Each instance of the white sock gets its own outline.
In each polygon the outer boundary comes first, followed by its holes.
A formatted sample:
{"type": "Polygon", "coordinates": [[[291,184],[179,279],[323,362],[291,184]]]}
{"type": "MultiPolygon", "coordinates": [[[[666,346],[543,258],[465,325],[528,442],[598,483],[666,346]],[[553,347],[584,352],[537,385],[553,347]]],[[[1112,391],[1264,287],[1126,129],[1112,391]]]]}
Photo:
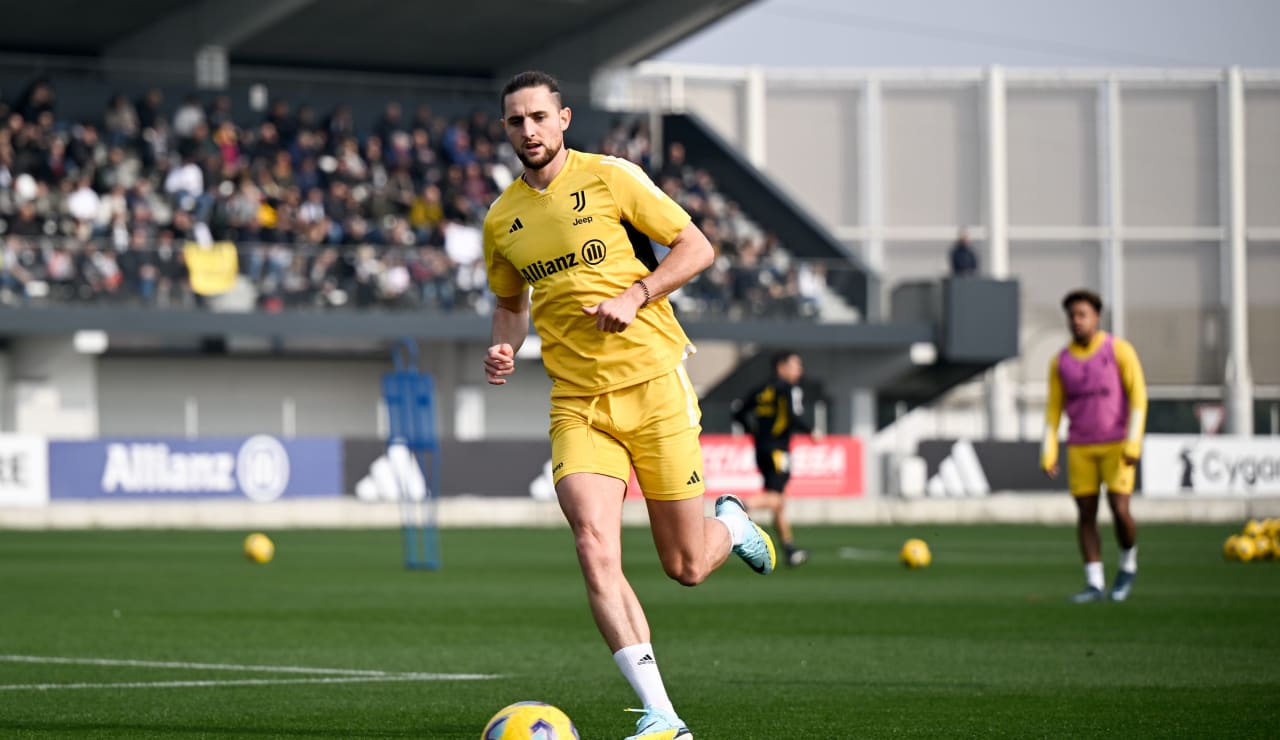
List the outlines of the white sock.
{"type": "Polygon", "coordinates": [[[619,649],[613,656],[617,665],[634,690],[644,707],[654,707],[675,714],[674,708],[664,687],[654,655],[651,643],[642,643],[619,649]]]}
{"type": "Polygon", "coordinates": [[[1087,562],[1084,567],[1087,585],[1102,590],[1105,586],[1104,567],[1101,561],[1087,562]]]}
{"type": "Polygon", "coordinates": [[[744,516],[736,516],[731,514],[726,516],[716,516],[715,518],[722,523],[728,528],[732,545],[735,546],[742,544],[746,534],[746,527],[750,526],[748,517],[744,516]]]}
{"type": "Polygon", "coordinates": [[[1122,549],[1120,553],[1120,562],[1119,569],[1124,572],[1131,573],[1136,573],[1137,567],[1137,544],[1132,547],[1127,549],[1122,549]]]}

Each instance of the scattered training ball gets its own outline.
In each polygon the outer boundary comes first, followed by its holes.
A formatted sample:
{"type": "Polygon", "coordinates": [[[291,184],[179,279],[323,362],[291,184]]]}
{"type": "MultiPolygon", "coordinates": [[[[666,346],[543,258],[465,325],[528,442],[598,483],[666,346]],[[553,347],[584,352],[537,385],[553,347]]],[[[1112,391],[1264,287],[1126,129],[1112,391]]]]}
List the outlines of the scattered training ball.
{"type": "Polygon", "coordinates": [[[243,551],[246,558],[255,563],[262,564],[270,562],[274,556],[275,548],[272,540],[262,533],[254,533],[246,537],[243,546],[243,551]]]}
{"type": "Polygon", "coordinates": [[[900,560],[904,566],[913,569],[923,568],[929,566],[932,560],[931,550],[923,539],[913,538],[906,541],[903,545],[900,552],[900,560]]]}

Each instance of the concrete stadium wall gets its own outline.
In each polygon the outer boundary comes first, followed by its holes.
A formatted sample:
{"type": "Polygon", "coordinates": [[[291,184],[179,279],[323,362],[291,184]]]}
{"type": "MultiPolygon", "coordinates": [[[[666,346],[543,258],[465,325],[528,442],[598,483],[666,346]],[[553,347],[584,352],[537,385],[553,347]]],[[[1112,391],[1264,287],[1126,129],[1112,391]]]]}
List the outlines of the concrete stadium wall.
{"type": "MultiPolygon", "coordinates": [[[[1219,387],[1224,381],[1226,327],[1221,269],[1224,214],[1220,192],[1223,131],[1220,124],[1221,73],[1215,70],[1121,71],[1007,70],[1005,87],[1010,269],[1023,283],[1024,357],[1011,363],[1012,374],[1040,381],[1046,358],[1042,335],[1065,336],[1057,301],[1072,286],[1106,287],[1102,243],[1113,224],[1124,244],[1122,291],[1126,294],[1125,331],[1144,358],[1156,386],[1219,387]],[[1109,85],[1115,85],[1119,195],[1115,214],[1106,208],[1109,85]]],[[[632,105],[689,109],[759,164],[853,250],[868,258],[868,243],[881,240],[884,285],[940,276],[948,271],[947,252],[958,228],[967,226],[981,260],[985,247],[987,138],[985,70],[775,70],[652,63],[635,70],[632,105]],[[867,136],[879,136],[879,173],[867,171],[867,136]],[[868,106],[878,106],[879,133],[870,130],[868,106]]],[[[1249,304],[1254,383],[1280,388],[1280,342],[1273,341],[1280,282],[1274,280],[1280,255],[1280,83],[1271,71],[1245,75],[1246,218],[1251,240],[1249,304]]]]}

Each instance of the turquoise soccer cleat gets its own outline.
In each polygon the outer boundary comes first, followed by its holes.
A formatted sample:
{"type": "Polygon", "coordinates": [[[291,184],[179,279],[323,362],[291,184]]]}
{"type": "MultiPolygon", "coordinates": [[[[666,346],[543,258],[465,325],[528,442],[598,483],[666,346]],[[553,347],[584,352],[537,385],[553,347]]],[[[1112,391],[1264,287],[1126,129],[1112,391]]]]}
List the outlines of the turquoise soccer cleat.
{"type": "Polygon", "coordinates": [[[745,505],[735,495],[722,495],[716,500],[715,509],[716,517],[741,517],[749,525],[745,529],[746,535],[743,542],[733,547],[733,552],[738,555],[757,573],[766,575],[772,573],[776,565],[777,556],[773,541],[767,533],[749,518],[745,505]]]}
{"type": "Polygon", "coordinates": [[[643,709],[627,709],[631,712],[643,713],[642,717],[638,720],[636,734],[625,738],[625,740],[693,740],[693,734],[679,717],[673,714],[654,707],[647,707],[643,709]]]}

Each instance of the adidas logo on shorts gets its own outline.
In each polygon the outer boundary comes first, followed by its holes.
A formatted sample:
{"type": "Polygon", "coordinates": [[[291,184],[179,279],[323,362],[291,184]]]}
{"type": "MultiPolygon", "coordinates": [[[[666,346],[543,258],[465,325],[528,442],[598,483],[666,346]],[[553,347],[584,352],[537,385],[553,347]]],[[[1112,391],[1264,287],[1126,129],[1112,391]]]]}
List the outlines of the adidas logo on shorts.
{"type": "Polygon", "coordinates": [[[696,469],[686,483],[686,485],[693,485],[702,481],[702,479],[696,469]]]}

